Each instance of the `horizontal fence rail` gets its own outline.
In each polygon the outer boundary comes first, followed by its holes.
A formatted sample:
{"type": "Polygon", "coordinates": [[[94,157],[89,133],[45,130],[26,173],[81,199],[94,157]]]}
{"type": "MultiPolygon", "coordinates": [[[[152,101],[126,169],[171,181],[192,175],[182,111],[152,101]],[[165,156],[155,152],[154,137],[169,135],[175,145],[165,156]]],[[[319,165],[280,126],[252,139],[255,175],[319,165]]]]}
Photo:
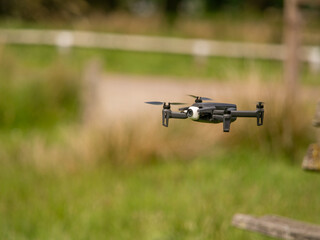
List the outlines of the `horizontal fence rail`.
{"type": "MultiPolygon", "coordinates": [[[[56,46],[60,48],[80,47],[89,48],[111,49],[122,50],[165,53],[182,54],[206,57],[215,56],[237,58],[245,58],[279,60],[284,60],[285,56],[285,46],[278,44],[261,44],[251,43],[229,42],[199,39],[189,39],[165,37],[159,37],[104,33],[100,33],[85,31],[46,30],[21,29],[0,29],[0,43],[7,44],[22,44],[45,45],[56,46]]],[[[306,46],[301,48],[301,60],[313,64],[320,65],[320,46],[306,46]]]]}

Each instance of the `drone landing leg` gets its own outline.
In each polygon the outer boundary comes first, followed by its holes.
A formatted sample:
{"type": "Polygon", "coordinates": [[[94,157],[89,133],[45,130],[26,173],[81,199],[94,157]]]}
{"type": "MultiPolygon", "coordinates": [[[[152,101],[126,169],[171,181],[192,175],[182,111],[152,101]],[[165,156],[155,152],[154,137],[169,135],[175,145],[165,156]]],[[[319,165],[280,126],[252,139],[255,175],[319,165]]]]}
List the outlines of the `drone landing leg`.
{"type": "Polygon", "coordinates": [[[162,113],[162,125],[166,127],[168,127],[170,114],[172,112],[169,110],[163,110],[162,113]]]}
{"type": "Polygon", "coordinates": [[[260,112],[259,116],[257,118],[257,126],[259,126],[263,125],[264,114],[263,110],[262,112],[260,112]]]}
{"type": "Polygon", "coordinates": [[[169,118],[181,119],[185,119],[187,118],[187,114],[186,113],[172,112],[170,111],[172,110],[164,109],[162,115],[162,125],[166,127],[168,127],[169,122],[169,118]]]}
{"type": "Polygon", "coordinates": [[[223,131],[225,132],[229,132],[230,130],[231,121],[231,117],[223,117],[223,131]]]}

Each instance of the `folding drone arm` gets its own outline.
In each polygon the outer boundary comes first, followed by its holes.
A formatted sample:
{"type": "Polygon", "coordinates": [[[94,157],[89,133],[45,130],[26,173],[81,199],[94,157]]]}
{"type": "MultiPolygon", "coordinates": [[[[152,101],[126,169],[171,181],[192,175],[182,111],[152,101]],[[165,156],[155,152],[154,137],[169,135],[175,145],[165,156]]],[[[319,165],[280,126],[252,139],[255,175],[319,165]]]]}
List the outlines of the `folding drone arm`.
{"type": "Polygon", "coordinates": [[[230,113],[231,117],[252,117],[257,118],[257,126],[259,126],[263,125],[264,113],[264,109],[258,109],[254,111],[240,111],[232,110],[230,113]]]}
{"type": "Polygon", "coordinates": [[[263,105],[262,103],[258,103],[256,111],[238,111],[234,108],[229,108],[224,110],[216,109],[215,107],[211,107],[199,109],[199,113],[208,113],[212,114],[212,120],[217,120],[223,122],[223,131],[225,132],[229,132],[231,123],[233,121],[238,117],[252,117],[257,118],[257,125],[259,126],[263,125],[264,112],[263,105]]]}
{"type": "Polygon", "coordinates": [[[232,109],[228,109],[224,115],[223,116],[223,131],[225,132],[229,132],[232,119],[239,117],[252,117],[257,118],[257,126],[259,126],[263,125],[264,111],[264,109],[262,108],[257,108],[257,110],[253,111],[239,111],[232,109]]]}
{"type": "Polygon", "coordinates": [[[182,112],[173,112],[169,109],[163,109],[162,112],[162,124],[163,126],[168,127],[169,122],[169,118],[181,119],[185,119],[188,118],[186,113],[182,112]]]}

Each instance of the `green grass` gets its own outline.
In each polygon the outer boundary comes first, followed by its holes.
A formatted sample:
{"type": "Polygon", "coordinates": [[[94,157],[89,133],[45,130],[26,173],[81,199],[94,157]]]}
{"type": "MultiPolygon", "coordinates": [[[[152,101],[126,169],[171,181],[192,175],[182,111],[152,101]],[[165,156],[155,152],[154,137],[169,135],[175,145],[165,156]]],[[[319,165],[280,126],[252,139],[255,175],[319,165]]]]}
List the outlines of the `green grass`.
{"type": "Polygon", "coordinates": [[[0,56],[0,78],[4,80],[0,82],[0,118],[0,129],[30,129],[35,128],[50,129],[61,123],[72,122],[76,121],[79,115],[80,103],[80,83],[79,78],[81,74],[65,65],[62,59],[53,58],[48,60],[50,53],[44,49],[38,50],[42,54],[38,54],[36,49],[29,49],[25,52],[23,48],[17,49],[14,53],[7,49],[0,56]]]}
{"type": "MultiPolygon", "coordinates": [[[[127,74],[144,75],[175,76],[182,79],[191,78],[201,79],[207,81],[228,81],[239,80],[244,82],[253,77],[257,77],[264,81],[269,81],[278,82],[282,81],[282,62],[265,60],[231,59],[220,57],[211,57],[203,64],[197,63],[192,56],[168,54],[153,53],[130,52],[115,50],[109,50],[87,49],[74,48],[68,54],[59,54],[56,48],[43,46],[26,46],[12,45],[4,48],[4,55],[12,56],[17,62],[31,70],[36,70],[40,68],[46,68],[57,62],[61,62],[66,66],[81,71],[88,60],[92,58],[98,58],[103,61],[104,67],[107,72],[127,74]]],[[[303,70],[301,82],[305,84],[318,84],[319,74],[310,72],[307,65],[303,65],[303,70]]]]}
{"type": "Polygon", "coordinates": [[[62,171],[54,170],[40,171],[27,165],[10,163],[3,164],[0,170],[0,239],[176,239],[268,239],[257,234],[241,231],[230,226],[232,215],[239,212],[258,215],[269,214],[276,214],[320,224],[320,197],[318,176],[301,171],[300,166],[287,164],[281,159],[270,159],[271,156],[262,156],[258,153],[238,149],[232,152],[223,152],[214,157],[200,157],[189,162],[175,160],[166,162],[131,167],[119,167],[104,165],[80,168],[72,171],[62,171]]]}
{"type": "MultiPolygon", "coordinates": [[[[164,161],[141,161],[148,164],[139,164],[139,160],[128,166],[116,166],[111,164],[113,159],[99,159],[113,154],[92,155],[92,163],[68,162],[75,154],[86,153],[75,147],[84,145],[75,144],[70,150],[57,129],[66,123],[74,124],[77,120],[80,107],[79,98],[80,85],[76,84],[87,61],[92,58],[101,58],[107,72],[143,75],[178,76],[182,81],[186,78],[198,78],[204,81],[229,81],[237,79],[245,82],[253,76],[266,81],[281,81],[282,68],[279,62],[269,61],[230,60],[223,58],[210,58],[206,65],[197,65],[192,57],[177,55],[74,48],[68,54],[60,54],[51,46],[4,46],[0,53],[0,77],[7,80],[0,83],[0,114],[1,125],[0,138],[0,239],[169,239],[268,239],[259,235],[238,230],[229,225],[233,214],[240,212],[258,215],[276,214],[320,224],[320,194],[318,190],[320,185],[316,175],[301,171],[300,167],[280,154],[236,148],[239,144],[245,146],[242,136],[232,145],[227,150],[221,150],[213,156],[201,156],[191,161],[171,158],[164,161]],[[40,156],[48,165],[53,160],[61,163],[63,158],[65,165],[37,168],[40,156]]],[[[305,67],[303,80],[304,84],[316,84],[317,74],[311,74],[305,67]]],[[[103,144],[99,145],[102,149],[113,141],[102,139],[103,144]]],[[[120,146],[118,152],[129,146],[135,146],[133,140],[127,145],[120,146]]],[[[300,140],[298,148],[303,148],[300,140]]]]}

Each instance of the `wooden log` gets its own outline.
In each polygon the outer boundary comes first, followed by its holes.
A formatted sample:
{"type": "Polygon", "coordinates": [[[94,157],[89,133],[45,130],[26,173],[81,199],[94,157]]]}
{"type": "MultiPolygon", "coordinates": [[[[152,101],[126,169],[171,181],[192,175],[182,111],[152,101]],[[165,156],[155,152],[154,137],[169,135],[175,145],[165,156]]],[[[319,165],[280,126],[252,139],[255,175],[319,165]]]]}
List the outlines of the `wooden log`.
{"type": "Polygon", "coordinates": [[[302,163],[302,168],[305,170],[316,171],[320,171],[320,145],[318,144],[311,144],[309,147],[305,156],[302,163]]]}
{"type": "MultiPolygon", "coordinates": [[[[315,171],[320,171],[320,135],[318,131],[318,137],[317,135],[318,141],[318,143],[310,144],[310,145],[304,158],[302,164],[302,169],[306,170],[315,171]]],[[[313,122],[313,126],[318,127],[320,127],[320,102],[319,100],[318,104],[313,122]]]]}
{"type": "Polygon", "coordinates": [[[240,214],[235,214],[232,220],[232,225],[239,228],[260,233],[268,236],[282,239],[293,240],[320,240],[320,226],[290,219],[278,216],[270,215],[264,216],[259,218],[248,215],[240,214]]]}

